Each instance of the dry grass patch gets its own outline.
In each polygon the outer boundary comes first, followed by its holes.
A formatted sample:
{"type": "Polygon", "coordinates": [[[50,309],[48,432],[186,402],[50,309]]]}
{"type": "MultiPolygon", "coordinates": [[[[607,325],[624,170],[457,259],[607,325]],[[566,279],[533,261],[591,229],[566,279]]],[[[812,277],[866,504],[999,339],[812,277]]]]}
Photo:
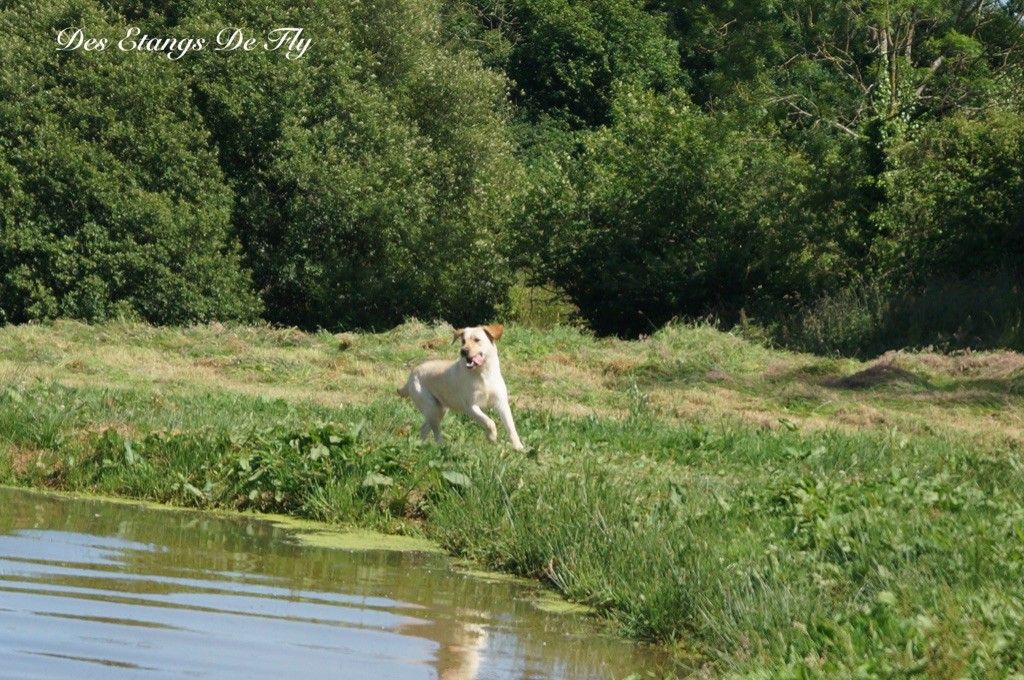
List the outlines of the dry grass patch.
{"type": "Polygon", "coordinates": [[[18,476],[27,476],[32,468],[42,465],[43,452],[35,448],[15,444],[13,445],[6,445],[0,448],[0,454],[8,458],[12,472],[18,476]]]}
{"type": "Polygon", "coordinates": [[[898,366],[891,361],[881,361],[851,375],[841,378],[826,380],[822,384],[828,387],[843,389],[860,390],[882,386],[903,385],[928,387],[929,383],[926,379],[898,366]]]}
{"type": "MultiPolygon", "coordinates": [[[[914,352],[891,352],[871,363],[770,350],[714,328],[673,326],[639,342],[596,338],[566,327],[542,332],[511,326],[502,344],[503,365],[515,409],[535,409],[568,416],[629,416],[637,394],[646,395],[656,415],[670,420],[743,421],[758,427],[777,427],[782,418],[802,428],[868,429],[898,427],[907,431],[947,431],[976,436],[993,428],[1006,437],[1018,437],[1023,425],[1017,413],[1024,398],[1024,355],[1012,352],[970,353],[949,356],[914,352]]],[[[327,406],[367,404],[391,396],[411,366],[431,357],[451,357],[451,326],[413,321],[381,334],[309,334],[294,329],[244,328],[217,324],[165,330],[136,324],[93,326],[72,322],[0,328],[0,347],[6,351],[0,369],[18,373],[18,381],[37,379],[84,386],[172,386],[176,390],[224,390],[279,399],[309,401],[327,406]]]]}
{"type": "Polygon", "coordinates": [[[437,337],[435,338],[431,338],[420,343],[420,347],[427,350],[435,351],[453,343],[453,339],[449,338],[437,337]]]}
{"type": "Polygon", "coordinates": [[[1004,380],[1013,378],[1024,373],[1024,354],[1010,351],[997,351],[993,352],[965,352],[949,355],[930,353],[911,353],[903,352],[889,353],[902,360],[919,364],[931,372],[951,377],[964,376],[997,380],[1004,380]]]}
{"type": "Polygon", "coordinates": [[[636,360],[628,359],[611,359],[603,363],[602,370],[605,375],[616,376],[620,376],[628,374],[634,371],[640,363],[636,360]]]}

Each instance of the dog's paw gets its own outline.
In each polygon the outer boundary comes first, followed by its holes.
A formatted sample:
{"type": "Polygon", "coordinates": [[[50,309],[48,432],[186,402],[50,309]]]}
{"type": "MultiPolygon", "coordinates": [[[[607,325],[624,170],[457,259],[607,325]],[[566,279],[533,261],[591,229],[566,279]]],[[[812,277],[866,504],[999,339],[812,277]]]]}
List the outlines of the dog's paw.
{"type": "Polygon", "coordinates": [[[515,449],[517,453],[522,455],[529,459],[536,460],[539,458],[540,450],[538,446],[534,445],[525,445],[515,449]]]}

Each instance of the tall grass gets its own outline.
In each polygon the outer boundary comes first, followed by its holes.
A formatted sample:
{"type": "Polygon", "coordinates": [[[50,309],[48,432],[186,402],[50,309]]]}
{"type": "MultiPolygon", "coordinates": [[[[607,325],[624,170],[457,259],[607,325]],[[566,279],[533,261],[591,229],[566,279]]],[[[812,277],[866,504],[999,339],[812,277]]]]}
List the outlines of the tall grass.
{"type": "MultiPolygon", "coordinates": [[[[442,504],[431,517],[444,546],[488,563],[550,579],[569,596],[606,610],[631,635],[675,642],[732,670],[762,666],[793,671],[852,674],[865,662],[900,673],[923,670],[942,675],[1015,668],[1020,661],[1015,652],[989,659],[992,650],[959,612],[991,597],[1002,598],[1009,626],[1000,633],[1024,644],[1021,634],[1021,552],[1011,545],[1020,526],[1021,465],[979,455],[942,441],[909,442],[898,437],[704,430],[656,438],[641,429],[633,435],[643,456],[626,458],[588,446],[566,447],[566,455],[539,466],[519,459],[481,459],[461,503],[442,504]]],[[[561,435],[572,437],[577,426],[567,422],[561,435]]]]}

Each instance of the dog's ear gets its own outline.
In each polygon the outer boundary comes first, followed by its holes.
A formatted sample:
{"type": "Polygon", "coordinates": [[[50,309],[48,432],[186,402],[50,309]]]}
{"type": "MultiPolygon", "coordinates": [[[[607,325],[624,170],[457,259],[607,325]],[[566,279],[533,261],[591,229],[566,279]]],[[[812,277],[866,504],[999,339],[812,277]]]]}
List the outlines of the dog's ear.
{"type": "Polygon", "coordinates": [[[463,334],[466,329],[464,327],[454,331],[453,339],[452,341],[453,343],[459,340],[463,334]]]}
{"type": "Polygon", "coordinates": [[[493,324],[492,325],[484,326],[483,329],[488,336],[490,337],[492,341],[497,341],[501,338],[504,329],[502,324],[493,324]]]}

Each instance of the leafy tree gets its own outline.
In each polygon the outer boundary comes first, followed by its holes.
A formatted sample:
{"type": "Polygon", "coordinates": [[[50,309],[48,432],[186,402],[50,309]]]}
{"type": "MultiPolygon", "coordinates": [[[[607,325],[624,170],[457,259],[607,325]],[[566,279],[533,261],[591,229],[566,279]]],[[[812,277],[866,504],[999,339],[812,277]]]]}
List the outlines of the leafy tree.
{"type": "Polygon", "coordinates": [[[1019,0],[978,0],[954,2],[931,0],[871,0],[839,4],[808,0],[792,3],[716,2],[665,0],[659,6],[671,16],[682,47],[683,66],[691,75],[699,102],[715,99],[767,108],[777,120],[787,119],[803,128],[823,125],[840,134],[871,137],[871,126],[891,121],[941,116],[958,109],[982,107],[1003,88],[1021,64],[1024,6],[1019,0]]]}
{"type": "MultiPolygon", "coordinates": [[[[980,133],[981,120],[992,126],[993,134],[1015,139],[1000,111],[1018,110],[1024,98],[1021,50],[1024,45],[1024,4],[1015,0],[947,3],[910,0],[832,4],[809,0],[785,4],[667,0],[657,5],[671,20],[696,100],[711,110],[725,110],[744,127],[759,130],[795,146],[816,168],[809,208],[832,221],[831,234],[839,255],[831,261],[834,274],[791,299],[797,308],[840,310],[863,316],[861,305],[836,302],[852,298],[849,290],[867,290],[882,297],[877,309],[914,297],[926,282],[1012,268],[1016,227],[1014,169],[1005,149],[980,133]]],[[[792,314],[793,304],[776,305],[776,319],[792,314]]]]}
{"type": "Polygon", "coordinates": [[[451,23],[458,27],[456,31],[478,42],[486,59],[506,71],[514,84],[513,95],[518,104],[533,117],[549,117],[575,128],[600,125],[609,121],[615,88],[623,86],[664,92],[679,84],[681,76],[676,46],[666,33],[663,15],[648,10],[644,3],[637,0],[450,0],[451,23]]]}
{"type": "Polygon", "coordinates": [[[663,98],[644,92],[622,91],[616,101],[612,126],[580,137],[581,152],[577,158],[564,148],[537,160],[529,213],[533,217],[520,237],[542,247],[533,269],[565,289],[588,322],[600,333],[631,335],[649,332],[676,316],[696,317],[712,312],[734,315],[740,308],[790,296],[807,295],[834,275],[831,266],[841,255],[821,213],[814,213],[813,168],[798,153],[702,113],[680,96],[663,98]]]}
{"type": "MultiPolygon", "coordinates": [[[[1020,281],[1024,0],[865,0],[851,4],[689,0],[376,0],[368,2],[257,0],[55,0],[39,11],[9,2],[0,7],[0,319],[8,322],[65,315],[96,320],[124,314],[166,324],[217,318],[253,319],[262,302],[267,320],[310,328],[382,328],[414,315],[467,323],[490,317],[505,298],[515,265],[564,288],[596,330],[628,336],[646,332],[675,316],[737,318],[742,310],[766,321],[818,314],[817,330],[842,326],[840,316],[853,309],[849,348],[878,332],[878,319],[910,307],[930,281],[1020,281]],[[76,24],[115,41],[130,24],[156,36],[209,38],[233,25],[260,41],[273,27],[300,26],[313,43],[301,60],[261,49],[225,54],[208,49],[170,60],[165,53],[55,52],[55,30],[76,24]]],[[[928,289],[928,308],[940,307],[945,283],[928,289]]],[[[1011,321],[1018,296],[1011,290],[1002,316],[1011,321]]]]}
{"type": "Polygon", "coordinates": [[[958,115],[917,128],[898,145],[891,147],[888,169],[883,177],[887,201],[875,216],[885,236],[878,245],[880,267],[893,289],[903,290],[941,278],[957,278],[985,272],[1006,271],[1024,280],[1024,149],[1024,120],[1019,111],[994,109],[978,117],[958,115]]]}
{"type": "Polygon", "coordinates": [[[55,50],[56,31],[71,26],[87,26],[93,36],[117,40],[125,24],[87,0],[58,0],[36,8],[20,5],[0,8],[0,321],[15,322],[64,316],[97,320],[118,316],[136,317],[157,323],[180,323],[222,318],[252,320],[259,311],[229,226],[231,196],[181,75],[149,55],[114,51],[64,52],[55,50]]]}
{"type": "Polygon", "coordinates": [[[291,3],[243,2],[199,2],[182,17],[174,30],[192,34],[224,25],[244,25],[257,34],[288,22],[302,27],[315,41],[303,60],[291,61],[272,51],[227,56],[206,51],[190,62],[200,109],[220,149],[221,165],[234,182],[238,196],[233,218],[272,321],[308,327],[385,329],[412,315],[467,323],[489,318],[505,297],[512,272],[496,246],[508,223],[519,170],[508,141],[503,96],[504,80],[468,53],[442,44],[436,6],[429,0],[391,0],[343,7],[325,1],[296,9],[291,3]]]}

